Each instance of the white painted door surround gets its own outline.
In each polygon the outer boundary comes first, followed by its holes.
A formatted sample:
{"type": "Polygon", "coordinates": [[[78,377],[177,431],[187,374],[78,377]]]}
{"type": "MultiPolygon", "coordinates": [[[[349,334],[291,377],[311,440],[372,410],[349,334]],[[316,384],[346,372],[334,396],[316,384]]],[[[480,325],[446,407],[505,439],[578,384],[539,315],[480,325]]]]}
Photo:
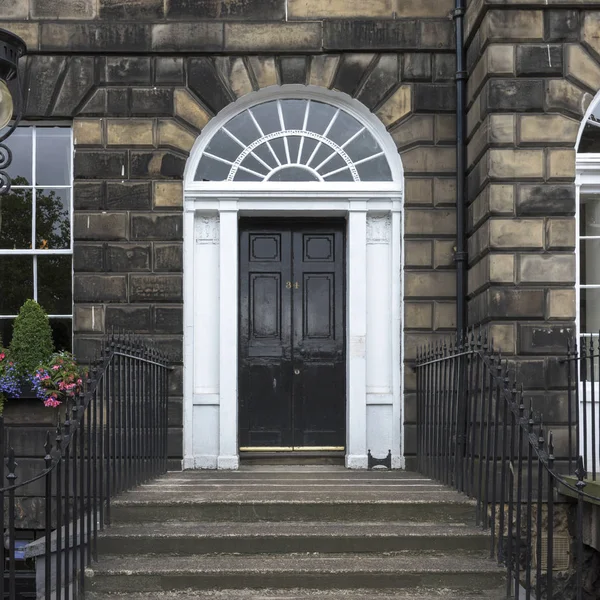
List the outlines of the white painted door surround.
{"type": "Polygon", "coordinates": [[[238,384],[238,218],[242,217],[345,217],[347,248],[347,386],[346,467],[366,469],[368,448],[376,456],[385,456],[390,448],[394,468],[403,468],[402,335],[402,166],[393,140],[379,121],[364,106],[344,94],[310,86],[289,85],[262,89],[231,104],[209,123],[196,142],[185,171],[184,234],[184,468],[237,469],[239,462],[237,434],[238,384]],[[321,132],[310,131],[310,108],[298,101],[304,116],[302,127],[286,126],[285,99],[303,100],[332,107],[333,120],[349,117],[344,127],[352,127],[352,118],[359,124],[353,134],[350,129],[345,143],[335,139],[333,125],[325,125],[321,132]],[[217,135],[245,110],[255,122],[257,140],[252,142],[233,131],[225,132],[238,146],[238,157],[229,159],[217,135]],[[267,133],[255,107],[276,100],[280,122],[267,133]],[[367,181],[366,163],[379,161],[378,173],[386,172],[379,158],[385,156],[391,175],[384,181],[367,181]],[[207,156],[227,166],[218,180],[206,180],[215,170],[199,163],[207,156]],[[369,155],[361,159],[360,150],[351,151],[351,136],[358,138],[368,134],[369,155]],[[275,175],[286,171],[309,172],[298,181],[275,175]],[[322,148],[336,155],[319,154],[322,148]]]}

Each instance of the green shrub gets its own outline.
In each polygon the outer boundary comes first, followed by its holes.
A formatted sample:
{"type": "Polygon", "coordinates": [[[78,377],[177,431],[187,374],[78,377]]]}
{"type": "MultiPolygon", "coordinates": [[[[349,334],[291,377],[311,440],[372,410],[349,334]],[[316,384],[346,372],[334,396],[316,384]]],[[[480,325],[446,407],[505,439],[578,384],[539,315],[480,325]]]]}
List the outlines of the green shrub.
{"type": "Polygon", "coordinates": [[[18,316],[15,320],[13,328],[13,337],[9,347],[10,353],[10,358],[16,365],[19,375],[25,375],[33,373],[40,363],[48,361],[51,357],[54,350],[54,346],[52,338],[52,333],[47,314],[35,300],[27,300],[21,308],[18,316]]]}

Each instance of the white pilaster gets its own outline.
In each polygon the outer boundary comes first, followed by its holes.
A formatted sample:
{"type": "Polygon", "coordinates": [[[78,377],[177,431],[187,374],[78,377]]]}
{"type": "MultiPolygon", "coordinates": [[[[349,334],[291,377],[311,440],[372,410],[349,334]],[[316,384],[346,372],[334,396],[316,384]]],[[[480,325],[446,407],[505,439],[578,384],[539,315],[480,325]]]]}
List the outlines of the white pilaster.
{"type": "Polygon", "coordinates": [[[238,428],[237,423],[238,395],[237,391],[238,369],[237,351],[238,337],[238,211],[236,200],[221,200],[220,205],[220,278],[219,287],[220,291],[219,304],[220,308],[219,389],[220,402],[219,421],[219,453],[217,465],[219,469],[238,469],[239,463],[237,438],[238,428]]]}
{"type": "Polygon", "coordinates": [[[353,201],[351,205],[348,218],[348,250],[347,254],[348,276],[347,381],[348,399],[347,422],[348,423],[346,464],[347,468],[367,468],[366,429],[366,335],[367,331],[366,288],[367,254],[366,250],[367,228],[367,201],[353,201]]]}

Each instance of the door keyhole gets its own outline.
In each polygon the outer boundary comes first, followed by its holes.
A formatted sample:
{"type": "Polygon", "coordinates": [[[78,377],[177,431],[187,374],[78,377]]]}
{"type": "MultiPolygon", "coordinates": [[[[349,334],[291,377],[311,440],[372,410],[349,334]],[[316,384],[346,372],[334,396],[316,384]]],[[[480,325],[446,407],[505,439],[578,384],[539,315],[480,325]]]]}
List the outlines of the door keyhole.
{"type": "Polygon", "coordinates": [[[294,373],[295,375],[299,375],[300,373],[300,369],[296,369],[298,368],[294,369],[294,373]]]}

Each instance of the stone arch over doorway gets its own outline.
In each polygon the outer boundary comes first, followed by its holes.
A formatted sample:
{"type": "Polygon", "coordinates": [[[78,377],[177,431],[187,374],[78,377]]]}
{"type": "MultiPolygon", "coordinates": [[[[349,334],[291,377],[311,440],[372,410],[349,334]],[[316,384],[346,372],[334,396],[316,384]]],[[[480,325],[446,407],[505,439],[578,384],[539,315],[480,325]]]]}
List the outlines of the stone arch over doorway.
{"type": "MultiPolygon", "coordinates": [[[[274,86],[248,95],[228,106],[207,124],[192,149],[184,175],[184,468],[237,468],[239,461],[238,420],[240,402],[245,402],[239,386],[240,326],[240,218],[276,217],[289,223],[308,218],[321,225],[333,216],[344,220],[345,248],[344,330],[337,333],[343,341],[345,402],[344,449],[348,468],[366,468],[369,448],[375,455],[391,453],[394,467],[403,468],[402,333],[402,216],[403,172],[396,145],[382,123],[368,109],[347,95],[312,86],[274,86]],[[286,163],[295,169],[299,164],[313,173],[312,181],[298,180],[295,172],[277,181],[271,173],[287,171],[286,163]],[[294,128],[285,124],[290,120],[299,120],[294,128]],[[362,139],[362,147],[353,148],[353,143],[362,139]],[[311,107],[318,119],[311,123],[311,107]],[[327,163],[336,161],[338,166],[326,168],[327,163]],[[365,167],[372,163],[375,175],[365,167]]],[[[285,290],[277,288],[275,294],[278,299],[285,290]]]]}

